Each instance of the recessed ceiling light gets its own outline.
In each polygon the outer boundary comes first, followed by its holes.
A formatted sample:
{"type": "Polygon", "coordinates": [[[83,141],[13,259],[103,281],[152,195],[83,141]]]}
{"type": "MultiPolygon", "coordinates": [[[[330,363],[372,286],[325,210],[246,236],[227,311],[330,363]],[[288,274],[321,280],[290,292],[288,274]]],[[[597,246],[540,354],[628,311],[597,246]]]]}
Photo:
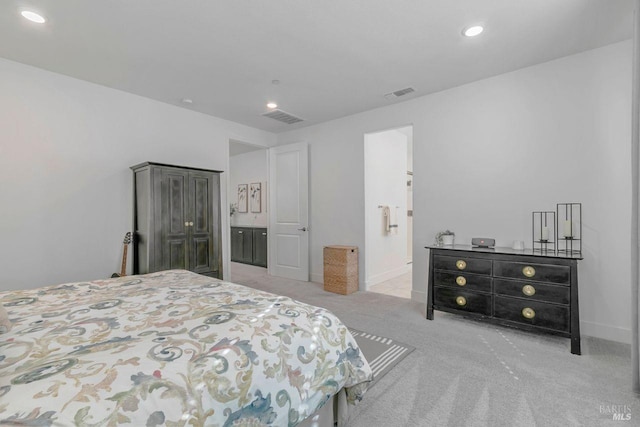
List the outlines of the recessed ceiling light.
{"type": "Polygon", "coordinates": [[[42,16],[32,11],[31,11],[26,10],[21,12],[21,15],[25,18],[35,23],[41,24],[46,22],[46,19],[42,16]]]}
{"type": "Polygon", "coordinates": [[[277,108],[278,105],[276,103],[270,102],[268,104],[267,102],[267,107],[271,109],[273,109],[277,108]]]}
{"type": "Polygon", "coordinates": [[[182,101],[185,104],[193,104],[193,100],[189,98],[183,98],[182,101]]]}
{"type": "Polygon", "coordinates": [[[484,29],[483,26],[479,25],[476,25],[465,28],[463,31],[463,35],[467,37],[473,37],[477,36],[482,33],[484,29]]]}

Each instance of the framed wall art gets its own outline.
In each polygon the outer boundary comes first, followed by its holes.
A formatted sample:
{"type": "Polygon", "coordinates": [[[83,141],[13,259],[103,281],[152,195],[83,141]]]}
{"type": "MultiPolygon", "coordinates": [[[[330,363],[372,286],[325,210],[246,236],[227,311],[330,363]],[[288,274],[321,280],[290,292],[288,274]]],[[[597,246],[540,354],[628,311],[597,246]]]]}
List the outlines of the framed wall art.
{"type": "Polygon", "coordinates": [[[238,187],[237,208],[239,213],[244,213],[248,212],[248,184],[239,184],[238,187]]]}
{"type": "Polygon", "coordinates": [[[261,183],[251,183],[249,191],[250,195],[249,201],[250,207],[250,211],[254,213],[261,213],[261,183]]]}

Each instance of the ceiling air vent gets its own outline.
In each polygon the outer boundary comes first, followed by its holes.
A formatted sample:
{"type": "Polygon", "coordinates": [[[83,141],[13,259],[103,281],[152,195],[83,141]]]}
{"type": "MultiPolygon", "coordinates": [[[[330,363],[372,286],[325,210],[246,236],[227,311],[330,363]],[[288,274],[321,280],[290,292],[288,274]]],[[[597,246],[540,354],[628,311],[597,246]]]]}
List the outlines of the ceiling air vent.
{"type": "Polygon", "coordinates": [[[383,96],[387,99],[394,99],[416,91],[413,88],[409,87],[406,88],[402,89],[389,93],[388,93],[383,96]]]}
{"type": "Polygon", "coordinates": [[[276,109],[263,114],[263,116],[282,122],[288,124],[292,124],[304,121],[302,119],[297,117],[290,114],[279,109],[276,109]]]}

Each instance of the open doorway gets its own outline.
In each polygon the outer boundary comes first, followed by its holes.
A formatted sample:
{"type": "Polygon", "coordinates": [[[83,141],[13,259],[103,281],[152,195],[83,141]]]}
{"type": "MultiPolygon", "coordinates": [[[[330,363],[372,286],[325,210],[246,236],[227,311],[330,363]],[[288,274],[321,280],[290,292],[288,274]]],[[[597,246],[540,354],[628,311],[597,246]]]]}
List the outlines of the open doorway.
{"type": "Polygon", "coordinates": [[[267,147],[254,145],[236,140],[229,140],[229,151],[228,199],[230,216],[229,229],[230,278],[231,280],[248,270],[263,270],[265,274],[268,266],[268,205],[267,188],[269,172],[268,165],[268,152],[267,147]]]}
{"type": "Polygon", "coordinates": [[[412,284],[412,225],[413,203],[413,126],[404,126],[379,132],[368,133],[364,135],[365,177],[365,284],[367,291],[377,292],[404,298],[411,298],[412,284]]]}
{"type": "Polygon", "coordinates": [[[227,189],[230,217],[227,244],[230,262],[227,271],[231,280],[247,271],[261,275],[270,275],[308,281],[309,277],[308,159],[308,145],[303,142],[271,147],[259,146],[236,140],[229,140],[229,155],[227,189]]]}

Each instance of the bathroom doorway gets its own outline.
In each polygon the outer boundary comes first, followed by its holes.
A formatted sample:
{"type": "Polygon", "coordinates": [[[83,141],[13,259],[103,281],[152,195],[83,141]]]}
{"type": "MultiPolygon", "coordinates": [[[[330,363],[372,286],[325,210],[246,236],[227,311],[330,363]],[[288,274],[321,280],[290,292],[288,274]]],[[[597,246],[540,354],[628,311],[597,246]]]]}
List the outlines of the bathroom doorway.
{"type": "Polygon", "coordinates": [[[382,131],[364,134],[365,179],[365,287],[369,291],[411,299],[412,285],[413,179],[413,127],[409,125],[382,131]]]}

